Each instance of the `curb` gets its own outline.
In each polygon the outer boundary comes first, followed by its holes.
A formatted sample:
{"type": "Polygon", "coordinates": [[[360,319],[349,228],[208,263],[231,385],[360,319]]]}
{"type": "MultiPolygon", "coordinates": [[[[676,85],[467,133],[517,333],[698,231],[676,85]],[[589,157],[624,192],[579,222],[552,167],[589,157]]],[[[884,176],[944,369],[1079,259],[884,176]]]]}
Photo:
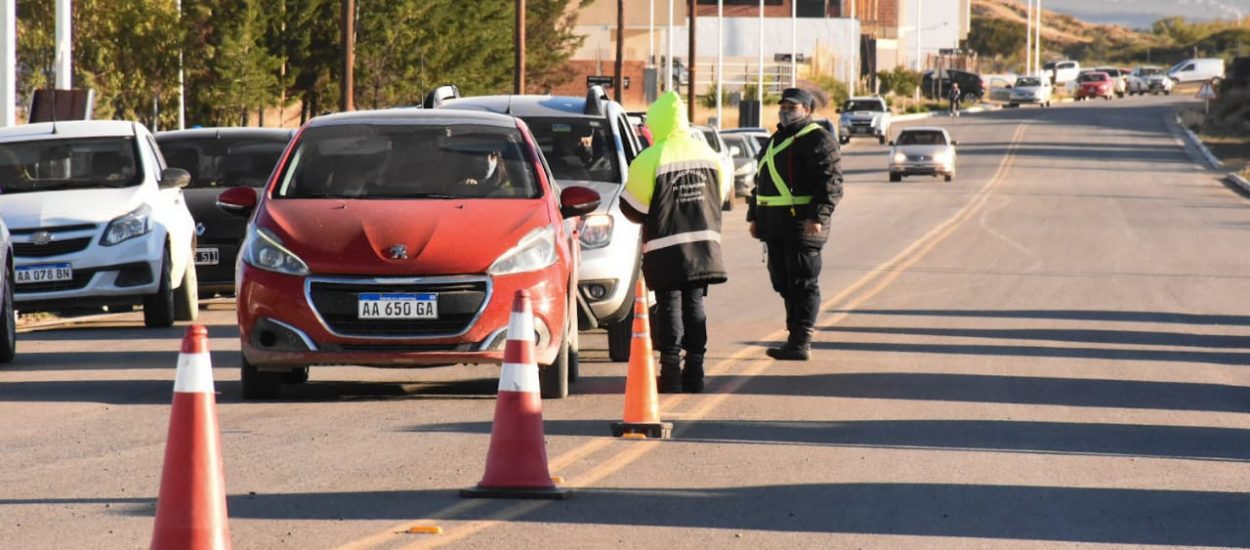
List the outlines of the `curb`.
{"type": "MultiPolygon", "coordinates": [[[[922,120],[938,116],[945,116],[948,111],[930,111],[923,113],[916,113],[900,115],[895,115],[891,117],[891,122],[904,122],[922,120]]],[[[961,111],[961,113],[972,114],[996,111],[1001,110],[1002,106],[988,105],[978,105],[961,111]]]]}
{"type": "Polygon", "coordinates": [[[1210,168],[1217,170],[1223,169],[1223,164],[1205,145],[1197,135],[1182,124],[1179,114],[1175,116],[1175,122],[1185,135],[1187,140],[1198,150],[1206,161],[1210,168]]]}
{"type": "Polygon", "coordinates": [[[1228,182],[1242,190],[1243,192],[1250,193],[1250,181],[1236,173],[1229,173],[1227,177],[1228,182]]]}

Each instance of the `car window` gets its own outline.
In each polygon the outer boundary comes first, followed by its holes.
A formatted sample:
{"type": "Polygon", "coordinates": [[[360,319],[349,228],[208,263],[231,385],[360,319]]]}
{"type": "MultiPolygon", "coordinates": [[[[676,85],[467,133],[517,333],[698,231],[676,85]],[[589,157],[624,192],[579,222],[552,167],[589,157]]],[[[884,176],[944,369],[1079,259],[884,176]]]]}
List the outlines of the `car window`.
{"type": "Polygon", "coordinates": [[[104,137],[63,140],[41,140],[0,144],[0,192],[11,193],[50,191],[69,189],[118,188],[135,186],[142,183],[143,177],[138,169],[136,141],[131,137],[104,137]]]}
{"type": "Polygon", "coordinates": [[[519,129],[469,124],[444,125],[364,124],[345,124],[310,128],[303,133],[279,179],[273,195],[281,199],[315,198],[400,199],[435,198],[537,198],[542,193],[533,171],[534,165],[519,129]]]}
{"type": "Polygon", "coordinates": [[[703,134],[706,141],[713,151],[720,153],[722,152],[720,142],[716,137],[714,130],[709,129],[707,130],[700,130],[703,134]]]}
{"type": "Polygon", "coordinates": [[[1103,81],[1107,78],[1104,74],[1100,73],[1086,73],[1079,76],[1078,80],[1081,82],[1090,82],[1103,81]]]}
{"type": "Polygon", "coordinates": [[[1181,70],[1182,72],[1187,71],[1192,71],[1196,68],[1194,64],[1186,64],[1181,70]]]}
{"type": "Polygon", "coordinates": [[[870,100],[850,100],[843,107],[843,111],[863,111],[882,112],[885,110],[882,102],[870,100]]]}
{"type": "Polygon", "coordinates": [[[1075,68],[1077,64],[1069,62],[1067,63],[1060,63],[1058,66],[1059,69],[1068,69],[1075,68]]]}
{"type": "Polygon", "coordinates": [[[1026,77],[1017,79],[1015,86],[1019,87],[1038,87],[1042,86],[1042,81],[1038,78],[1030,77],[1026,77]]]}
{"type": "Polygon", "coordinates": [[[901,133],[896,143],[899,145],[946,145],[945,135],[939,131],[906,131],[901,133]]]}
{"type": "Polygon", "coordinates": [[[229,138],[206,137],[202,138],[159,138],[160,147],[170,165],[187,171],[192,178],[188,188],[219,188],[239,186],[260,187],[266,183],[287,144],[287,139],[229,138]]]}
{"type": "Polygon", "coordinates": [[[747,138],[741,136],[727,135],[723,137],[727,146],[731,148],[738,147],[738,154],[734,156],[735,160],[746,161],[753,158],[753,151],[748,142],[747,138]]]}
{"type": "Polygon", "coordinates": [[[524,120],[558,180],[589,181],[618,183],[622,181],[621,170],[612,134],[607,122],[598,119],[567,117],[525,117],[524,120]]]}

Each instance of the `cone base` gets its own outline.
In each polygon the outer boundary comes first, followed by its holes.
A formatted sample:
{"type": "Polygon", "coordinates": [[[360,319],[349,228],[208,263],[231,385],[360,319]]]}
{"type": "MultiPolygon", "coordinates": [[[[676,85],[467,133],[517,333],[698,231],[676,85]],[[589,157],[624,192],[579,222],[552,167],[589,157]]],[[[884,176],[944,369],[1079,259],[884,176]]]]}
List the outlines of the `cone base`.
{"type": "Polygon", "coordinates": [[[463,498],[484,498],[533,499],[561,500],[569,496],[569,490],[557,488],[530,488],[526,487],[520,488],[492,487],[475,486],[470,488],[461,489],[459,494],[463,498]]]}
{"type": "Polygon", "coordinates": [[[641,434],[652,439],[668,439],[671,437],[672,423],[665,422],[647,423],[638,423],[616,422],[611,425],[612,433],[614,437],[621,437],[626,434],[641,434]]]}

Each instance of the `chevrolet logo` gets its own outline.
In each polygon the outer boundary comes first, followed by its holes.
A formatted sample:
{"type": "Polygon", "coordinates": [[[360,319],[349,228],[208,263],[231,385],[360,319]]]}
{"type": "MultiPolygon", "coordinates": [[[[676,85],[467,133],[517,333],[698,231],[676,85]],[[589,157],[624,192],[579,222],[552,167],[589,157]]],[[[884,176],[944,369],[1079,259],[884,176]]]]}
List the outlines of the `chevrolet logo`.
{"type": "Polygon", "coordinates": [[[389,247],[388,254],[389,258],[395,260],[401,260],[408,259],[408,254],[406,246],[401,244],[396,244],[389,247]]]}
{"type": "Polygon", "coordinates": [[[53,235],[47,231],[40,231],[33,234],[31,238],[31,243],[38,246],[42,246],[51,243],[54,239],[53,235]]]}

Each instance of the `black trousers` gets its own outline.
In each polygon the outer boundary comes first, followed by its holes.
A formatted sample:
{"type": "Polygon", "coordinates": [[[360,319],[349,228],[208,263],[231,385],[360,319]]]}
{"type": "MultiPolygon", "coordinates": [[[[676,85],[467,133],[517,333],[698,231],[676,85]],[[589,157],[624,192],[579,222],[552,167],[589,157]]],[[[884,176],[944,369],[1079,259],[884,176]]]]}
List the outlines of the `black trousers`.
{"type": "Polygon", "coordinates": [[[785,300],[786,324],[792,339],[798,336],[804,336],[804,343],[814,328],[821,301],[819,285],[819,277],[822,266],[822,245],[796,239],[767,241],[767,264],[772,286],[785,300]]]}
{"type": "Polygon", "coordinates": [[[657,302],[655,340],[657,350],[664,356],[679,356],[681,351],[685,350],[687,356],[695,355],[700,356],[705,354],[708,340],[704,302],[707,291],[707,285],[697,285],[678,290],[655,290],[657,302]]]}

